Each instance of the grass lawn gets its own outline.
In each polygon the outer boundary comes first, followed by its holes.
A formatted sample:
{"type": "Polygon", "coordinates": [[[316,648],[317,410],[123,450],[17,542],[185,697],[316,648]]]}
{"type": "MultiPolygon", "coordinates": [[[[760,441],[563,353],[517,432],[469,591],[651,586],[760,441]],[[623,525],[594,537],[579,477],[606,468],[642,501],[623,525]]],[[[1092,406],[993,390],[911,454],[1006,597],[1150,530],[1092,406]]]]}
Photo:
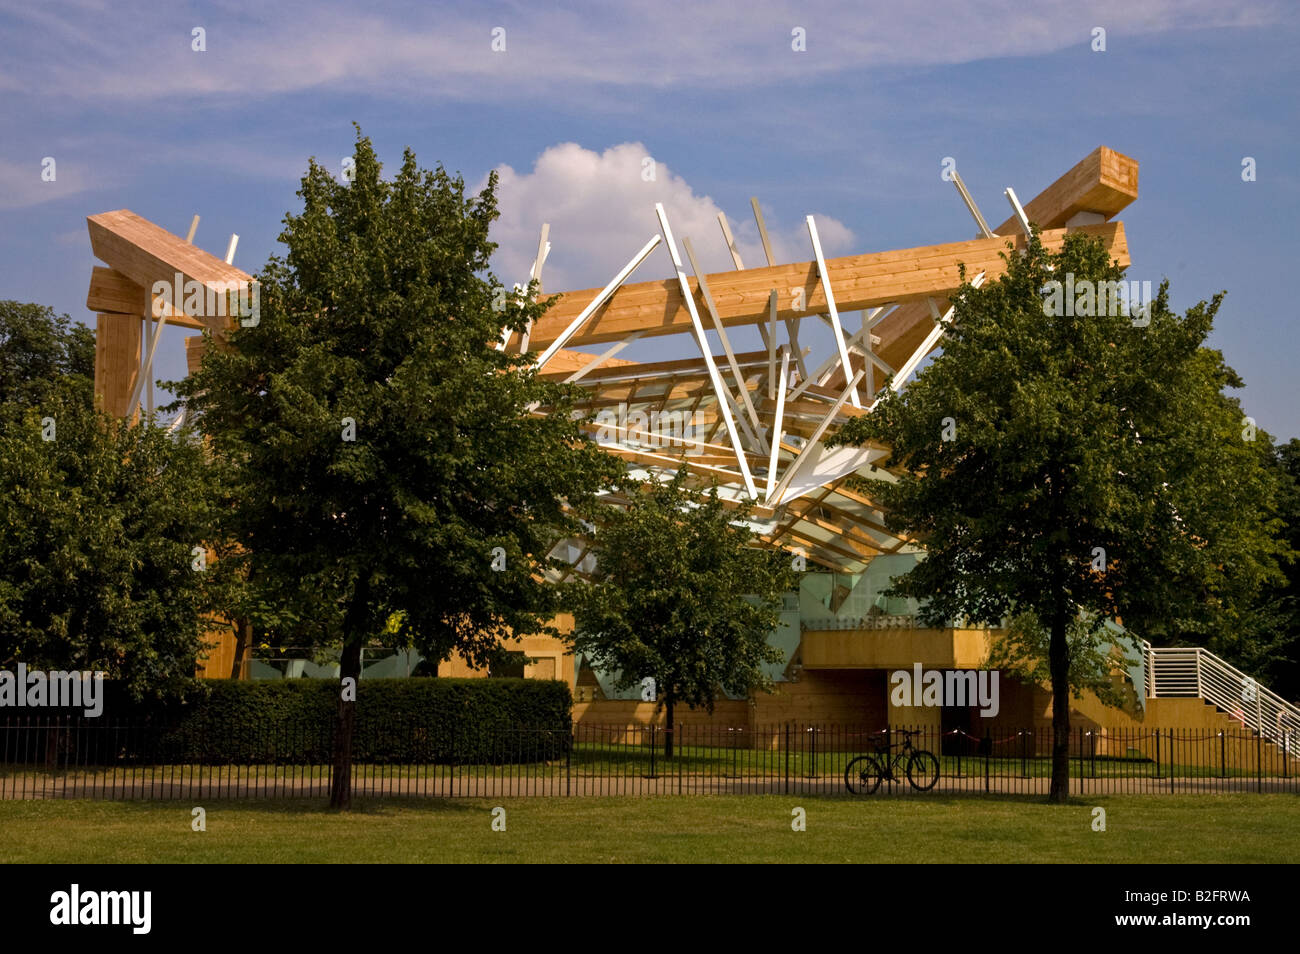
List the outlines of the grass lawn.
{"type": "Polygon", "coordinates": [[[1292,795],[1100,796],[1057,807],[1026,797],[938,797],[860,800],[787,796],[739,796],[469,800],[393,800],[360,804],[352,813],[333,813],[317,802],[206,801],[207,832],[192,832],[189,802],[0,801],[0,863],[47,862],[299,863],[336,862],[913,862],[1199,863],[1292,862],[1300,851],[1300,799],[1292,795]],[[792,807],[806,809],[807,831],[791,831],[792,807]],[[506,831],[492,831],[492,809],[499,804],[506,810],[506,831]],[[1107,831],[1092,831],[1092,808],[1105,807],[1107,831]]]}

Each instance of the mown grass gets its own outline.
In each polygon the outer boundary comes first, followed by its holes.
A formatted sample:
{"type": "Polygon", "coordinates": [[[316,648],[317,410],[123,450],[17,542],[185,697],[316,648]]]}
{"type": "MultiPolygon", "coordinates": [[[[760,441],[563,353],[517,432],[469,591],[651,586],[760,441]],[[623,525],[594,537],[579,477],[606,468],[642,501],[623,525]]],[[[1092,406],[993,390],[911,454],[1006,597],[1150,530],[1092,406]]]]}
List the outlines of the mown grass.
{"type": "Polygon", "coordinates": [[[1292,862],[1300,848],[1300,800],[1293,795],[1097,796],[1054,807],[1039,797],[946,796],[869,800],[783,796],[468,799],[362,801],[349,813],[332,812],[321,802],[207,801],[205,832],[192,831],[192,804],[185,802],[0,801],[0,863],[119,863],[544,862],[900,862],[1207,863],[1292,862]],[[806,811],[806,831],[792,831],[794,808],[806,811]],[[505,831],[493,831],[493,808],[505,809],[505,831]],[[1095,807],[1105,808],[1106,831],[1094,831],[1095,807]]]}

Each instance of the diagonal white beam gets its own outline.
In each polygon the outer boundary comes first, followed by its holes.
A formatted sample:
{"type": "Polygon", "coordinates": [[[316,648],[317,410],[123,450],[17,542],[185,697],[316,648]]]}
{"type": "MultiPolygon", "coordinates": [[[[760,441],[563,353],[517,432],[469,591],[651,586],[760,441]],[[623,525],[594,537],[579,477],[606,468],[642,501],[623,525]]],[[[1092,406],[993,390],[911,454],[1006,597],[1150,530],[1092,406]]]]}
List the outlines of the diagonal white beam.
{"type": "MultiPolygon", "coordinates": [[[[549,231],[549,223],[543,223],[539,242],[538,251],[533,263],[530,267],[528,278],[529,284],[536,278],[540,284],[541,269],[551,245],[546,239],[549,231]]],[[[502,336],[496,347],[497,350],[506,350],[513,335],[513,330],[507,327],[502,330],[502,336]]],[[[521,342],[520,353],[527,352],[530,329],[526,327],[521,336],[521,342]]]]}
{"type": "Polygon", "coordinates": [[[672,234],[670,226],[662,203],[656,203],[655,207],[664,240],[669,252],[683,298],[708,370],[713,389],[718,398],[718,409],[724,420],[746,488],[751,498],[757,499],[757,490],[747,463],[728,401],[722,398],[726,392],[696,307],[694,297],[672,234]]]}
{"type": "MultiPolygon", "coordinates": [[[[955,311],[955,305],[951,306],[942,316],[937,316],[937,310],[931,300],[931,306],[936,316],[935,324],[926,338],[892,377],[888,389],[896,392],[900,390],[907,379],[936,345],[944,333],[955,311]]],[[[979,288],[985,280],[985,273],[981,272],[971,282],[972,287],[979,288]]],[[[870,405],[873,409],[879,402],[880,396],[870,405]]]]}
{"type": "Polygon", "coordinates": [[[606,303],[611,296],[657,246],[661,240],[660,236],[655,235],[641,249],[552,343],[539,358],[535,366],[536,370],[540,371],[595,312],[606,303]]]}
{"type": "Polygon", "coordinates": [[[783,346],[780,384],[777,390],[776,405],[767,478],[765,500],[771,500],[774,490],[780,446],[783,436],[783,420],[786,392],[788,388],[790,357],[789,350],[783,346]]]}
{"type": "MultiPolygon", "coordinates": [[[[826,358],[810,377],[802,381],[789,396],[789,400],[794,401],[815,383],[820,383],[832,368],[840,360],[836,354],[826,358]]],[[[887,374],[894,374],[894,370],[878,356],[869,351],[866,356],[887,374]]],[[[848,340],[847,345],[851,347],[857,346],[865,334],[869,337],[869,329],[864,329],[848,340]]]]}
{"type": "MultiPolygon", "coordinates": [[[[751,197],[751,206],[757,226],[768,267],[777,264],[772,248],[759,203],[756,197],[751,197]]],[[[804,359],[804,351],[800,346],[798,338],[799,318],[785,320],[791,349],[794,356],[801,378],[807,379],[808,375],[804,359]]]]}
{"type": "Polygon", "coordinates": [[[563,383],[573,383],[579,380],[587,374],[601,365],[642,336],[645,332],[637,332],[620,341],[605,351],[596,356],[589,362],[566,378],[563,383]]]}
{"type": "Polygon", "coordinates": [[[153,300],[152,292],[148,296],[156,322],[145,321],[155,325],[152,337],[147,348],[141,348],[144,353],[141,368],[128,403],[126,412],[128,419],[134,414],[141,399],[142,390],[146,381],[152,379],[152,366],[163,327],[167,320],[169,309],[165,308],[164,299],[153,300]]]}
{"type": "Polygon", "coordinates": [[[700,289],[708,312],[721,343],[731,371],[739,387],[740,396],[752,427],[751,431],[757,439],[761,453],[768,449],[762,437],[762,427],[735,355],[724,327],[718,315],[715,303],[709,288],[706,275],[699,266],[690,237],[683,237],[683,246],[700,289]]]}
{"type": "MultiPolygon", "coordinates": [[[[768,382],[769,392],[768,399],[774,399],[775,358],[776,350],[775,306],[773,306],[773,318],[770,329],[761,322],[757,324],[758,330],[769,355],[768,382]]],[[[733,262],[734,267],[738,271],[744,270],[744,265],[729,224],[724,212],[719,211],[717,218],[733,262]]],[[[777,292],[773,288],[772,294],[774,298],[777,292]]]]}
{"type": "Polygon", "coordinates": [[[865,374],[865,368],[858,370],[849,382],[847,387],[820,422],[801,452],[789,466],[773,493],[765,499],[770,504],[773,499],[779,500],[800,468],[819,453],[820,440],[837,414],[855,391],[858,383],[865,374]]]}
{"type": "MultiPolygon", "coordinates": [[[[813,216],[808,214],[806,221],[813,247],[818,268],[819,278],[825,297],[846,381],[853,372],[847,349],[843,332],[830,283],[821,245],[813,216]]],[[[854,407],[862,407],[856,386],[851,389],[850,398],[854,407]]]]}
{"type": "Polygon", "coordinates": [[[1032,236],[1032,231],[1031,226],[1026,214],[1013,189],[1009,186],[1004,193],[1008,200],[1013,210],[1015,216],[1025,232],[1026,236],[1032,236]]]}
{"type": "Polygon", "coordinates": [[[974,219],[983,238],[995,238],[994,234],[988,225],[966,187],[958,172],[954,168],[952,180],[968,210],[974,219]]]}
{"type": "MultiPolygon", "coordinates": [[[[538,248],[532,269],[529,275],[529,281],[536,279],[539,284],[538,291],[540,295],[542,270],[552,245],[548,240],[549,232],[549,223],[543,223],[540,232],[538,248]]],[[[521,336],[521,342],[520,353],[526,352],[529,346],[531,326],[525,328],[521,336]]]]}

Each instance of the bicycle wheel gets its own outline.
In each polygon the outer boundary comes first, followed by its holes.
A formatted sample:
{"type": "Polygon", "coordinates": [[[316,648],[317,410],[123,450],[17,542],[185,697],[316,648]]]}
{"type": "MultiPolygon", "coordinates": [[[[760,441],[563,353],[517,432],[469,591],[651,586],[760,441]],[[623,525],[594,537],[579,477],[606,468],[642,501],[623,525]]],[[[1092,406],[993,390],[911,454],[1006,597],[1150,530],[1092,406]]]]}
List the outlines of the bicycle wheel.
{"type": "Polygon", "coordinates": [[[873,794],[878,788],[881,782],[882,774],[880,766],[877,760],[874,756],[867,755],[858,757],[850,761],[845,771],[845,783],[849,792],[856,795],[867,794],[873,794]]]}
{"type": "Polygon", "coordinates": [[[928,791],[935,786],[939,778],[940,768],[938,760],[932,753],[922,750],[915,750],[909,758],[907,768],[907,777],[912,786],[921,791],[928,791]]]}

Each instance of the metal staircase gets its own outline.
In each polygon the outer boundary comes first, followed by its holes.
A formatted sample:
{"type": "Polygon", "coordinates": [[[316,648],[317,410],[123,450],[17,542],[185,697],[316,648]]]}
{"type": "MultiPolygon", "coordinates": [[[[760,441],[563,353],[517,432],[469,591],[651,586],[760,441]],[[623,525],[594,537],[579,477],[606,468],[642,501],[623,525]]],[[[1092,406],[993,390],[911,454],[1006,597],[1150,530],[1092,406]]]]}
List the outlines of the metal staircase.
{"type": "Polygon", "coordinates": [[[1300,749],[1300,709],[1204,648],[1154,648],[1143,639],[1141,643],[1144,658],[1147,696],[1151,698],[1170,697],[1195,697],[1213,705],[1244,726],[1261,734],[1263,738],[1276,744],[1289,754],[1300,749]]]}

